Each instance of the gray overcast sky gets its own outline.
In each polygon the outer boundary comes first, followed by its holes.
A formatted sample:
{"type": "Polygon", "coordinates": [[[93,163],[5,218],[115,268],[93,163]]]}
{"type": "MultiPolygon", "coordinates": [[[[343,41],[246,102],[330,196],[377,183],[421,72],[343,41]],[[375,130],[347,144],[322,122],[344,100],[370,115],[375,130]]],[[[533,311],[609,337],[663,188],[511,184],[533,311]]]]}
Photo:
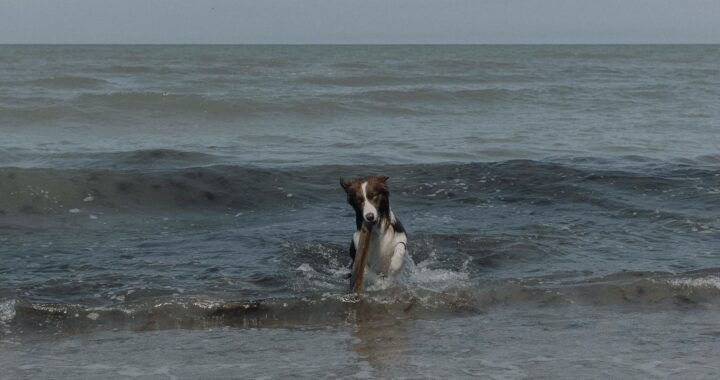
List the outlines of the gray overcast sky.
{"type": "Polygon", "coordinates": [[[720,43],[720,0],[367,0],[262,0],[252,1],[206,0],[0,0],[0,43],[381,43],[720,43]]]}

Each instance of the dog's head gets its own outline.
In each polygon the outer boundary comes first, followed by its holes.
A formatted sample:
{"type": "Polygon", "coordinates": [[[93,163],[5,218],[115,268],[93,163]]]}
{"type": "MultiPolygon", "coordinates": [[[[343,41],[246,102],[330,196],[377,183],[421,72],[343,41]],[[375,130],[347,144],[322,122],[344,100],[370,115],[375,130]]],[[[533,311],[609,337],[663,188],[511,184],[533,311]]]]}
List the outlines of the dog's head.
{"type": "Polygon", "coordinates": [[[347,194],[347,201],[354,209],[357,217],[367,223],[375,223],[382,218],[389,216],[389,193],[387,183],[388,177],[384,176],[367,176],[367,177],[348,180],[340,179],[340,183],[347,194]]]}

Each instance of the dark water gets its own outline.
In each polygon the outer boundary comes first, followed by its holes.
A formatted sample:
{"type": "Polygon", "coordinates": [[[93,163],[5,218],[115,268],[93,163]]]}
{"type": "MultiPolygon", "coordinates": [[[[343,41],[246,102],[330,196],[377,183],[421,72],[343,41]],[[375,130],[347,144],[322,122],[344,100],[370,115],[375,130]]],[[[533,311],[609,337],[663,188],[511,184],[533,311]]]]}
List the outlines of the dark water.
{"type": "Polygon", "coordinates": [[[8,378],[52,378],[143,377],[150,378],[317,377],[586,378],[630,377],[715,378],[720,372],[720,152],[720,47],[714,46],[364,46],[287,47],[279,46],[186,47],[0,46],[0,360],[8,378]],[[337,179],[372,173],[390,175],[392,207],[409,231],[411,262],[398,284],[370,283],[362,300],[346,297],[347,249],[355,222],[337,179]]]}

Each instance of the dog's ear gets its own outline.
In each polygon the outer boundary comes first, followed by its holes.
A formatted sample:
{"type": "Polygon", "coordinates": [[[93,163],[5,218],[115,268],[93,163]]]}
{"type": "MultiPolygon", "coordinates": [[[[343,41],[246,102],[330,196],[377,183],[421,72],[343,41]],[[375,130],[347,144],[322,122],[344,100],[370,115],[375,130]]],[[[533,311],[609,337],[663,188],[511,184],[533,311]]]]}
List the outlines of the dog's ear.
{"type": "Polygon", "coordinates": [[[347,191],[351,185],[352,181],[346,180],[342,178],[341,177],[339,181],[341,186],[347,193],[347,191]]]}

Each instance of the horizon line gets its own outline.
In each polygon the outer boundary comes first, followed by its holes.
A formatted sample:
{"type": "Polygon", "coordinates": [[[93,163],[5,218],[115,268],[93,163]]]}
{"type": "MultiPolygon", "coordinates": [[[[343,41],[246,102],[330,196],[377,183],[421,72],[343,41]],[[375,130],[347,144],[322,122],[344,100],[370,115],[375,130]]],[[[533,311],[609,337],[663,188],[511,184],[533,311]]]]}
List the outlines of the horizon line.
{"type": "Polygon", "coordinates": [[[0,42],[0,46],[119,46],[544,46],[555,45],[578,46],[607,46],[630,45],[636,46],[667,45],[720,45],[720,42],[499,42],[477,43],[457,43],[453,42],[447,43],[421,43],[417,42],[399,43],[390,42],[388,43],[360,43],[356,42],[344,43],[219,43],[209,42],[191,43],[169,42],[145,42],[139,43],[127,42],[108,42],[100,43],[78,42],[0,42]]]}

